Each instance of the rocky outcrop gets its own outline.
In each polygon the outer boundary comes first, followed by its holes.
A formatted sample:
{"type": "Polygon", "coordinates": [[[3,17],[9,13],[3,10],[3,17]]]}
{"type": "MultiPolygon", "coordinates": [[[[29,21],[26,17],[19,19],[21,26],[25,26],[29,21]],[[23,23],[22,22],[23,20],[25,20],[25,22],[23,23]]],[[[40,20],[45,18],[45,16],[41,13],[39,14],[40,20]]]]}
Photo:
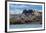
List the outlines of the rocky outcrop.
{"type": "Polygon", "coordinates": [[[41,23],[42,22],[42,12],[37,12],[32,10],[28,10],[28,11],[26,10],[24,10],[22,14],[15,14],[15,15],[12,15],[10,14],[11,16],[10,16],[11,18],[10,18],[10,24],[25,24],[25,23],[31,23],[31,22],[40,22],[41,23]],[[12,16],[12,17],[11,16],[12,16]]]}

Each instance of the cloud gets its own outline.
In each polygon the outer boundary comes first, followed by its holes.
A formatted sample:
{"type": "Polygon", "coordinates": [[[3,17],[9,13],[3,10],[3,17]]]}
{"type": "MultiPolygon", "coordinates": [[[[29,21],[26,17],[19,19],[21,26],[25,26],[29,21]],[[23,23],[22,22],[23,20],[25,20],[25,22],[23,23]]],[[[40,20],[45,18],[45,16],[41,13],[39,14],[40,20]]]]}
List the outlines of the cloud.
{"type": "Polygon", "coordinates": [[[41,11],[42,10],[42,6],[40,5],[34,5],[22,4],[10,4],[9,8],[10,8],[11,13],[14,14],[14,13],[18,14],[23,12],[23,9],[31,9],[41,11]]]}

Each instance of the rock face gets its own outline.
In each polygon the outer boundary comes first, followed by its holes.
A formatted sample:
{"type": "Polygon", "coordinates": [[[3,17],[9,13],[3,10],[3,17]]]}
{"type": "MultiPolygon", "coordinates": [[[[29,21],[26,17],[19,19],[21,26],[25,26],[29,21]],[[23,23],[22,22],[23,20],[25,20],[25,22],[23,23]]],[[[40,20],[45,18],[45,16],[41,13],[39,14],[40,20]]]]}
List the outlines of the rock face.
{"type": "Polygon", "coordinates": [[[42,12],[38,12],[31,10],[25,10],[27,9],[23,10],[22,14],[17,14],[11,15],[10,13],[10,24],[22,24],[34,22],[40,22],[41,24],[42,20],[42,12]]]}

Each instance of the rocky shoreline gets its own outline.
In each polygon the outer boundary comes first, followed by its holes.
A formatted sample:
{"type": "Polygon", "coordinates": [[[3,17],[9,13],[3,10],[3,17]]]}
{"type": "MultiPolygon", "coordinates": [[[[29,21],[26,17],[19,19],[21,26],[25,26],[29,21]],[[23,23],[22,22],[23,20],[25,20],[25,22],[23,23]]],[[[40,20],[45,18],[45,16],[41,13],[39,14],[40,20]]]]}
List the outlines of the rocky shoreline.
{"type": "Polygon", "coordinates": [[[30,24],[32,22],[38,22],[42,23],[42,12],[32,11],[34,10],[30,10],[26,11],[28,10],[23,10],[23,13],[21,14],[10,14],[10,24],[30,24]]]}

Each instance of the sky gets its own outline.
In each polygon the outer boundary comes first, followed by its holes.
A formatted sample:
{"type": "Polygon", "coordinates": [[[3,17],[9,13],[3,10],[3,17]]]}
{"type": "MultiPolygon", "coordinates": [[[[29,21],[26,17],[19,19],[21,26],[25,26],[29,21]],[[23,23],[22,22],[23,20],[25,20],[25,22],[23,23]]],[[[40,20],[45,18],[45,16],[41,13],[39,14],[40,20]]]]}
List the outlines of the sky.
{"type": "Polygon", "coordinates": [[[28,9],[26,10],[31,9],[38,10],[42,10],[42,5],[36,5],[24,4],[10,4],[9,7],[10,12],[14,14],[14,13],[18,14],[22,13],[24,9],[28,9]]]}

